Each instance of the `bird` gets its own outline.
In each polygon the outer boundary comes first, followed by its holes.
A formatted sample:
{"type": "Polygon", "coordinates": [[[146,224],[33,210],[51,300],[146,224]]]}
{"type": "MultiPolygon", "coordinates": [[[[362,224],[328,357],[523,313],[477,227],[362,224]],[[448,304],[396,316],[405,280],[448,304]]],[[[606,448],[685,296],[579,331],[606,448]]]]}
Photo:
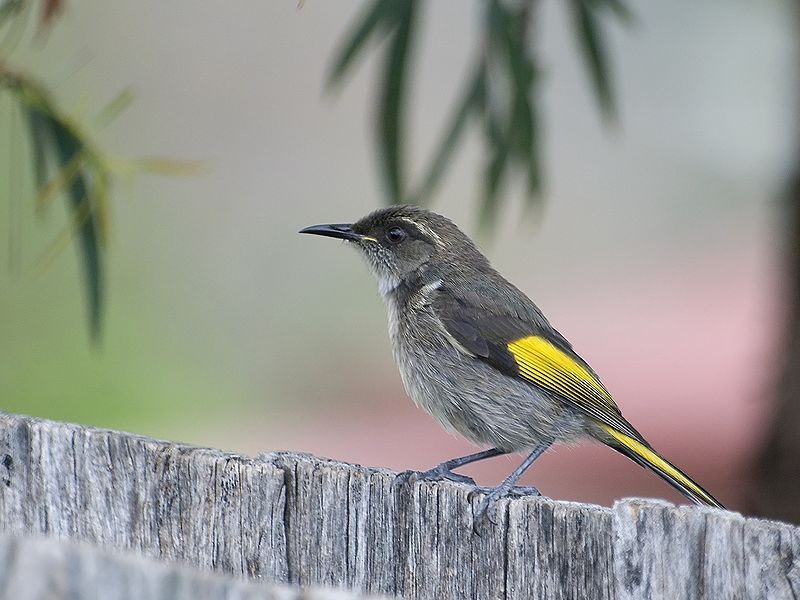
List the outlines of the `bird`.
{"type": "Polygon", "coordinates": [[[509,495],[540,494],[536,487],[518,488],[516,484],[524,472],[554,443],[572,443],[588,438],[602,442],[663,479],[695,504],[719,508],[724,506],[689,476],[657,452],[626,419],[598,375],[553,326],[533,301],[495,270],[473,241],[448,218],[418,206],[398,205],[378,209],[355,222],[315,225],[302,229],[300,233],[338,238],[357,248],[377,280],[379,293],[388,308],[388,327],[392,350],[407,394],[446,429],[460,435],[484,450],[452,459],[423,472],[405,472],[399,477],[406,482],[446,480],[472,484],[474,480],[453,470],[465,465],[499,455],[526,453],[526,459],[495,488],[478,488],[485,494],[476,512],[476,521],[494,514],[496,501],[509,495]]]}

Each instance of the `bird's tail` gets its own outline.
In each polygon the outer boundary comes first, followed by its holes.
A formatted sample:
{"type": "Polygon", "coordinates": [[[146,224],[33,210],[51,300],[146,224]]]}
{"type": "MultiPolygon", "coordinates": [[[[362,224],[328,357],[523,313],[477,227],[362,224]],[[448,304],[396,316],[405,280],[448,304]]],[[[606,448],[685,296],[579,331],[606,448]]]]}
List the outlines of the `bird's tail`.
{"type": "Polygon", "coordinates": [[[641,466],[655,473],[696,504],[720,508],[724,508],[721,503],[677,467],[662,457],[645,443],[618,431],[610,426],[601,425],[614,440],[609,445],[641,466]]]}

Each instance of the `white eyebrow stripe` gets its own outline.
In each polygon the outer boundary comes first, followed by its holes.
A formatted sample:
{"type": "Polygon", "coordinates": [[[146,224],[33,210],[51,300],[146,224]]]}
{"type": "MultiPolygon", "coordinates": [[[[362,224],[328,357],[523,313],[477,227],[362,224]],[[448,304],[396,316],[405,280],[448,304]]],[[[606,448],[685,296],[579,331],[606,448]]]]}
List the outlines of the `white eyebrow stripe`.
{"type": "Polygon", "coordinates": [[[425,225],[415,221],[409,218],[404,217],[400,217],[398,220],[405,222],[415,227],[427,236],[434,240],[435,244],[440,248],[444,248],[444,245],[439,235],[430,228],[425,225]]]}

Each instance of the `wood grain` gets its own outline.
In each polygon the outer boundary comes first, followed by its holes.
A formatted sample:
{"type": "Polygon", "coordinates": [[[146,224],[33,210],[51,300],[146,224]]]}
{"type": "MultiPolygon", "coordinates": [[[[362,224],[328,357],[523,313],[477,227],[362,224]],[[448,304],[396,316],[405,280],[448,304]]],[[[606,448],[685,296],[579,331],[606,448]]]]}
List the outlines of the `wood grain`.
{"type": "Polygon", "coordinates": [[[164,563],[119,552],[111,553],[83,543],[49,538],[18,537],[0,536],[0,598],[4,600],[114,599],[161,600],[353,600],[366,597],[349,591],[310,588],[302,590],[290,586],[261,583],[164,563]]]}
{"type": "Polygon", "coordinates": [[[158,561],[274,583],[349,589],[361,593],[417,598],[656,599],[792,599],[800,595],[800,529],[785,524],[748,519],[732,512],[639,500],[620,501],[613,509],[539,498],[504,500],[498,504],[496,523],[482,523],[473,531],[473,516],[481,497],[470,497],[470,487],[449,482],[397,486],[392,472],[290,453],[275,453],[253,458],[112,432],[0,413],[0,533],[37,534],[86,542],[106,552],[130,552],[158,561]]]}

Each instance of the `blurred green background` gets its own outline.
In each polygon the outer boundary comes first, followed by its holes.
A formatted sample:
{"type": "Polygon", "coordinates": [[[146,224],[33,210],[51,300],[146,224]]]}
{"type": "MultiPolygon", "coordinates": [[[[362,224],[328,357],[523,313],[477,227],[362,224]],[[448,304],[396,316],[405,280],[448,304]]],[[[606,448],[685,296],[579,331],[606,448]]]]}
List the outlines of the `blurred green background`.
{"type": "MultiPolygon", "coordinates": [[[[53,29],[20,45],[14,61],[48,83],[67,112],[90,117],[128,86],[136,100],[112,125],[90,132],[114,157],[156,155],[204,162],[206,172],[181,178],[142,176],[118,184],[113,195],[106,309],[101,340],[95,347],[88,338],[82,273],[72,244],[40,268],[41,258],[68,221],[61,201],[36,216],[25,133],[8,98],[0,98],[0,222],[4,228],[0,250],[0,409],[251,453],[289,448],[396,469],[424,468],[473,449],[443,431],[406,398],[389,350],[384,313],[373,281],[352,250],[295,233],[305,225],[353,220],[384,203],[371,133],[377,59],[371,55],[336,95],[322,92],[334,49],[361,6],[361,2],[253,2],[229,4],[201,1],[112,3],[90,0],[69,3],[53,29]]],[[[495,232],[478,240],[497,268],[531,296],[603,378],[627,416],[651,442],[735,508],[769,410],[768,395],[781,323],[778,201],[793,150],[795,44],[789,7],[785,2],[680,2],[636,5],[637,26],[609,30],[621,124],[609,130],[601,122],[560,3],[543,3],[536,44],[544,60],[543,139],[545,190],[540,211],[525,212],[521,189],[512,186],[495,232]]],[[[407,144],[412,172],[425,165],[464,73],[477,19],[475,6],[455,0],[428,3],[412,76],[407,144]]],[[[586,444],[576,449],[557,448],[526,476],[552,497],[603,502],[628,494],[677,498],[664,484],[608,450],[586,444]]],[[[477,234],[481,147],[472,134],[432,204],[471,234],[477,234]]],[[[519,460],[512,456],[467,469],[485,484],[497,481],[519,460]]]]}

